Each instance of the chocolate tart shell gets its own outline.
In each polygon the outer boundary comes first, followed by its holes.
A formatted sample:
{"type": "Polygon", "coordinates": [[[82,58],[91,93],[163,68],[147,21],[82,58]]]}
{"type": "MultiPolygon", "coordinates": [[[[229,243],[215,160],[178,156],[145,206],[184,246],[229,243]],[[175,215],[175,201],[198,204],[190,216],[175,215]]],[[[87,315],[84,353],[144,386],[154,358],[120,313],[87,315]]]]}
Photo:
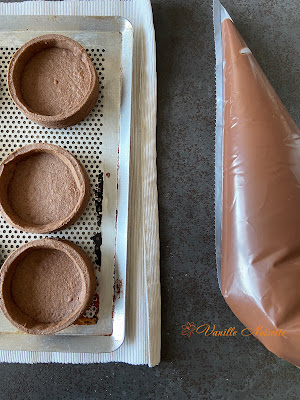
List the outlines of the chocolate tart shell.
{"type": "Polygon", "coordinates": [[[16,105],[29,119],[42,126],[53,128],[64,128],[78,123],[88,115],[96,104],[99,92],[99,81],[94,65],[83,47],[75,41],[65,36],[56,34],[39,36],[29,41],[19,48],[13,56],[8,69],[8,88],[13,101],[16,105]]]}
{"type": "Polygon", "coordinates": [[[88,204],[91,192],[89,178],[84,168],[74,156],[59,146],[43,143],[37,143],[24,146],[10,154],[0,165],[0,213],[6,222],[19,230],[34,233],[48,233],[64,229],[74,223],[81,215],[88,204]]]}
{"type": "Polygon", "coordinates": [[[92,263],[87,255],[80,247],[68,241],[45,238],[30,242],[22,246],[9,256],[0,270],[0,306],[3,313],[8,320],[20,330],[26,333],[39,335],[52,334],[68,327],[86,310],[91,303],[96,287],[96,280],[92,263]]]}

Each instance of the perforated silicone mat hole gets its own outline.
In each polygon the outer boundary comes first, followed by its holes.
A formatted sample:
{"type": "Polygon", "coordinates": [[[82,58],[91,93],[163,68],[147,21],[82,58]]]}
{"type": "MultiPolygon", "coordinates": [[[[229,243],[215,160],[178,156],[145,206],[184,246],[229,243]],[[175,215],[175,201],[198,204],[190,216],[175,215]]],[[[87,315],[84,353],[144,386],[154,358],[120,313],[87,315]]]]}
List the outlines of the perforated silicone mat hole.
{"type": "MultiPolygon", "coordinates": [[[[80,123],[72,127],[58,130],[41,127],[27,119],[16,107],[10,97],[6,83],[7,69],[11,58],[17,49],[12,47],[0,47],[0,162],[14,150],[27,144],[42,142],[52,143],[63,147],[75,156],[85,168],[90,179],[92,194],[88,207],[78,221],[69,228],[59,232],[47,235],[37,235],[17,231],[0,219],[0,233],[1,237],[0,258],[1,264],[16,249],[29,241],[47,236],[47,237],[62,238],[70,240],[82,247],[87,253],[93,262],[95,267],[96,276],[99,276],[101,259],[100,251],[101,239],[100,231],[101,213],[99,187],[103,188],[103,174],[101,170],[102,147],[105,136],[103,136],[103,118],[105,111],[105,97],[104,93],[105,83],[105,49],[101,48],[86,49],[97,70],[100,84],[100,90],[97,103],[90,115],[80,123]]],[[[90,319],[95,319],[99,308],[93,304],[89,309],[85,316],[90,319]]]]}

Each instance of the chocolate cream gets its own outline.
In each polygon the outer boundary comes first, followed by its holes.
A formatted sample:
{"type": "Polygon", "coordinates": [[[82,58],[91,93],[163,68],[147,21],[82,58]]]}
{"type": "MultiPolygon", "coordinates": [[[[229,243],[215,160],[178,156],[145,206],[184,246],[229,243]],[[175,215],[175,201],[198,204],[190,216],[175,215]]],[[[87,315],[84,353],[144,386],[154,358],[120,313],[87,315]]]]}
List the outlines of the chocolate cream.
{"type": "Polygon", "coordinates": [[[93,265],[86,253],[79,247],[70,241],[45,238],[31,241],[20,247],[11,254],[4,263],[0,271],[0,308],[7,319],[21,331],[31,334],[52,334],[66,328],[76,321],[81,314],[87,309],[91,302],[95,291],[96,281],[93,265]]]}
{"type": "Polygon", "coordinates": [[[64,128],[76,124],[86,117],[92,110],[97,102],[99,91],[99,80],[93,63],[86,51],[79,43],[66,36],[55,34],[49,34],[36,37],[25,43],[16,51],[11,60],[8,70],[7,82],[10,95],[18,108],[32,121],[46,127],[55,128],[64,128]]]}
{"type": "Polygon", "coordinates": [[[80,198],[80,191],[70,168],[60,158],[53,154],[45,152],[40,152],[22,160],[16,164],[14,172],[8,185],[8,198],[12,209],[17,216],[26,223],[39,226],[48,224],[54,221],[66,219],[72,212],[80,198]]]}
{"type": "Polygon", "coordinates": [[[268,349],[282,358],[300,367],[300,174],[300,132],[277,95],[230,19],[225,19],[222,24],[223,55],[224,67],[223,73],[224,91],[223,184],[222,252],[221,275],[221,288],[223,296],[234,313],[250,331],[255,332],[259,326],[271,332],[282,330],[283,335],[255,335],[268,349]]]}
{"type": "Polygon", "coordinates": [[[24,146],[10,154],[0,165],[0,214],[12,226],[23,231],[41,233],[47,233],[66,228],[72,224],[80,217],[87,205],[90,197],[90,184],[88,176],[83,167],[75,157],[64,149],[58,146],[44,143],[37,143],[24,146]]]}
{"type": "Polygon", "coordinates": [[[90,75],[80,54],[76,58],[72,51],[68,49],[52,47],[41,51],[32,57],[23,70],[23,74],[21,80],[21,92],[26,103],[33,111],[43,115],[58,115],[73,108],[82,101],[88,92],[90,75]]]}
{"type": "Polygon", "coordinates": [[[82,278],[78,269],[70,257],[63,252],[55,249],[47,249],[39,248],[27,253],[27,254],[18,264],[11,283],[12,298],[16,306],[25,314],[29,316],[39,323],[45,323],[49,324],[59,322],[77,310],[80,305],[85,294],[82,282],[82,278]]]}

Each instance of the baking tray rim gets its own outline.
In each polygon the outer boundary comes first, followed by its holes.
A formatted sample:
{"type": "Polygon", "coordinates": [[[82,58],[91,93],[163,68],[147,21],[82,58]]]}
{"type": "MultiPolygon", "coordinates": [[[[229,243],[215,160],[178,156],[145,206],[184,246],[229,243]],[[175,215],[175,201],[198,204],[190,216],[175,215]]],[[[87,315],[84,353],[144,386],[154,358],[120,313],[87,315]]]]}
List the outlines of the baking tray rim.
{"type": "Polygon", "coordinates": [[[19,15],[17,16],[0,16],[0,34],[11,31],[41,31],[41,22],[43,26],[43,32],[48,33],[59,31],[67,33],[76,31],[119,32],[122,36],[121,64],[122,72],[120,115],[118,186],[117,207],[118,212],[116,230],[116,249],[115,272],[116,276],[122,275],[123,284],[121,296],[114,303],[113,332],[110,336],[94,335],[60,335],[38,336],[26,335],[20,332],[14,333],[0,333],[0,350],[29,351],[75,353],[109,353],[118,349],[124,341],[125,337],[126,274],[127,268],[129,188],[130,152],[131,110],[132,86],[133,44],[133,27],[129,20],[123,17],[89,16],[45,16],[19,15]],[[16,348],[13,344],[16,339],[20,342],[20,346],[16,348]],[[36,342],[33,347],[29,342],[31,338],[36,342]]]}

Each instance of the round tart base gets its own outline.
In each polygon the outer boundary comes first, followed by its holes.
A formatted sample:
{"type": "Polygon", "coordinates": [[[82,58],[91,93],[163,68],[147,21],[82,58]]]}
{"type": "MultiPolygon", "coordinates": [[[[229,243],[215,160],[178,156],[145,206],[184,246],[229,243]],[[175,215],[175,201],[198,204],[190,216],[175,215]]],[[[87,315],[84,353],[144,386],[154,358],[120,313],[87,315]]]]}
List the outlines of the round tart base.
{"type": "Polygon", "coordinates": [[[81,164],[70,153],[58,146],[48,144],[38,143],[25,146],[15,151],[0,164],[0,213],[7,223],[22,231],[37,233],[48,233],[65,228],[75,222],[83,212],[87,205],[90,197],[90,185],[88,176],[81,164]]]}
{"type": "Polygon", "coordinates": [[[12,98],[19,109],[31,120],[45,127],[62,128],[76,124],[87,116],[91,111],[96,103],[99,92],[99,80],[94,65],[83,47],[75,41],[63,35],[49,34],[37,37],[24,44],[14,55],[10,63],[8,71],[8,88],[12,98]]]}
{"type": "Polygon", "coordinates": [[[69,326],[87,309],[91,302],[95,291],[96,281],[93,266],[85,252],[73,243],[63,240],[56,240],[47,238],[30,242],[24,245],[14,252],[5,262],[0,271],[0,306],[6,318],[21,331],[31,334],[52,334],[69,326]]]}

